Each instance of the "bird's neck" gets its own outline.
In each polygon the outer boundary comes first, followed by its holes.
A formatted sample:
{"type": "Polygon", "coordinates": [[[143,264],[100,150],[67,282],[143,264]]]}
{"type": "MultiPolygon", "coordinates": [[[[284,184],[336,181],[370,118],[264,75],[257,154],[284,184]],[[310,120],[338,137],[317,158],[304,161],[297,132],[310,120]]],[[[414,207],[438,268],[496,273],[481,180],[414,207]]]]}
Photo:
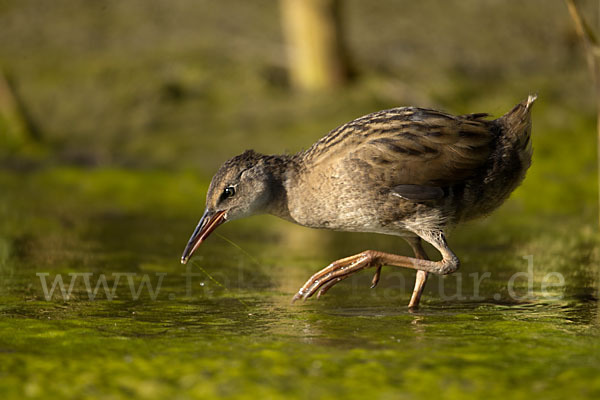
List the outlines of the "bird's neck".
{"type": "Polygon", "coordinates": [[[289,205],[289,193],[288,188],[293,187],[299,168],[299,162],[295,156],[287,155],[270,155],[265,157],[264,161],[271,180],[270,185],[270,196],[267,207],[265,211],[270,214],[277,216],[286,220],[294,222],[290,214],[289,205]]]}

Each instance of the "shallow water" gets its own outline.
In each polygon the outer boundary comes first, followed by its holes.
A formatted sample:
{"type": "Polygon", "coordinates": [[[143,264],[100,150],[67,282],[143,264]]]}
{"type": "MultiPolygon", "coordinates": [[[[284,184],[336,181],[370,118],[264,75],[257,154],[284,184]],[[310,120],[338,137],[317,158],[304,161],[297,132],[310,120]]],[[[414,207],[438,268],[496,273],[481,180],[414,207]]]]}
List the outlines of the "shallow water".
{"type": "Polygon", "coordinates": [[[202,210],[205,185],[198,185],[193,174],[49,168],[24,172],[0,173],[0,296],[0,391],[2,397],[207,398],[220,396],[234,398],[462,398],[598,398],[600,394],[600,321],[597,298],[597,249],[595,231],[582,220],[510,217],[515,214],[510,203],[494,217],[457,231],[449,241],[463,262],[459,275],[429,281],[420,311],[411,313],[406,309],[415,273],[385,267],[378,288],[369,290],[371,271],[363,272],[331,289],[322,299],[290,304],[292,295],[313,272],[340,257],[369,248],[408,253],[408,247],[395,238],[312,231],[265,216],[226,224],[204,244],[187,268],[178,263],[180,254],[202,210]],[[57,286],[49,293],[58,276],[63,280],[65,293],[57,286]]]}

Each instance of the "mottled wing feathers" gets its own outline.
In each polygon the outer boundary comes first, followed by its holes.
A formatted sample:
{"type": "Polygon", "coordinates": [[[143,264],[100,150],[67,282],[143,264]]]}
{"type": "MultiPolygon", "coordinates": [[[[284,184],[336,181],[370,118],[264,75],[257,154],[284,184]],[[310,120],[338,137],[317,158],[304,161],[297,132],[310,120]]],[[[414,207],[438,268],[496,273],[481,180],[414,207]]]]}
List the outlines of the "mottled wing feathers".
{"type": "Polygon", "coordinates": [[[368,168],[373,179],[382,180],[382,184],[390,188],[400,185],[419,185],[444,187],[465,179],[473,174],[487,159],[490,153],[490,144],[493,137],[491,130],[492,122],[482,119],[488,114],[471,114],[463,116],[454,116],[433,110],[408,107],[381,111],[354,120],[334,130],[306,151],[306,156],[316,162],[335,162],[339,160],[352,168],[354,161],[363,168],[368,168]]]}

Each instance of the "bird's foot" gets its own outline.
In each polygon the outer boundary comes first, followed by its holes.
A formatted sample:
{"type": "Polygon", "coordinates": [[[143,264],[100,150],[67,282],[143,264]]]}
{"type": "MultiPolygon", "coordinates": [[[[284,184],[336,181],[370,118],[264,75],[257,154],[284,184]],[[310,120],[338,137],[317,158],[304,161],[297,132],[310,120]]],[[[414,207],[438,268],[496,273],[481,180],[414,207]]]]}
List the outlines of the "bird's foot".
{"type": "Polygon", "coordinates": [[[378,253],[370,249],[359,254],[335,261],[325,268],[317,272],[309,279],[292,299],[292,303],[301,298],[305,300],[317,293],[317,298],[324,294],[333,286],[337,283],[347,278],[355,272],[371,267],[377,267],[372,283],[371,287],[375,287],[378,283],[382,264],[378,260],[378,253]]]}

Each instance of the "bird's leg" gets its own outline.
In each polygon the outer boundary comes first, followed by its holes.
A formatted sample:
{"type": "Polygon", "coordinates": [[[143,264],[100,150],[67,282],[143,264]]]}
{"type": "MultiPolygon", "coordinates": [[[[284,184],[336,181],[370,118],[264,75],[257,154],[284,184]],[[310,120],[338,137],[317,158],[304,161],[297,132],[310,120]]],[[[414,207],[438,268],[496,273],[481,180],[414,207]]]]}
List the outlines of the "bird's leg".
{"type": "MultiPolygon", "coordinates": [[[[416,310],[419,306],[420,299],[428,276],[428,272],[422,270],[418,270],[416,274],[415,283],[411,298],[408,307],[411,309],[416,310]]],[[[409,244],[414,252],[415,258],[429,260],[427,255],[422,246],[421,239],[420,237],[406,237],[405,239],[409,244]]]]}
{"type": "MultiPolygon", "coordinates": [[[[427,278],[427,272],[423,271],[417,271],[417,276],[413,292],[413,296],[409,305],[409,307],[418,307],[420,296],[427,278]]],[[[411,247],[415,256],[415,258],[429,260],[427,255],[422,246],[420,237],[417,236],[413,237],[403,237],[411,247]]],[[[380,279],[382,265],[379,265],[373,277],[371,288],[375,288],[380,279]]]]}
{"type": "Polygon", "coordinates": [[[371,250],[366,251],[334,262],[311,277],[293,298],[293,302],[300,298],[306,299],[318,292],[318,296],[322,295],[334,285],[347,278],[355,272],[371,267],[379,267],[386,265],[404,267],[437,274],[447,274],[457,271],[460,262],[447,245],[443,232],[439,231],[414,232],[433,245],[442,254],[442,260],[436,261],[420,258],[414,258],[371,250]]]}

